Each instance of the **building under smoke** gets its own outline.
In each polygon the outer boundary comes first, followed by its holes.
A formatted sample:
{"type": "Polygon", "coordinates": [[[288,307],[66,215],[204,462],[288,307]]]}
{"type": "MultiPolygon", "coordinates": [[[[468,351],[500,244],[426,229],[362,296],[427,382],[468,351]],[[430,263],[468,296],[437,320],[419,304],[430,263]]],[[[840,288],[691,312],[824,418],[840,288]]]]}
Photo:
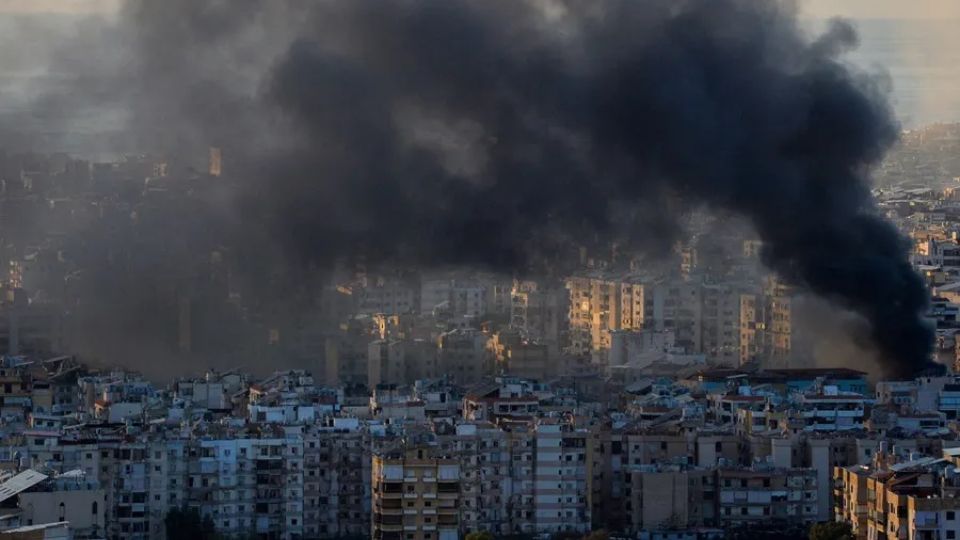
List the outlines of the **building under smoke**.
{"type": "MultiPolygon", "coordinates": [[[[613,0],[597,4],[522,1],[357,3],[246,2],[130,0],[100,39],[125,51],[121,58],[67,54],[56,67],[78,75],[69,93],[38,87],[39,104],[82,107],[112,101],[126,108],[135,140],[168,141],[168,152],[217,144],[226,157],[240,196],[221,201],[229,224],[251,252],[282,253],[289,283],[341,259],[437,266],[461,263],[512,272],[527,272],[534,261],[552,261],[570,245],[615,241],[626,249],[658,252],[682,235],[677,218],[682,209],[700,205],[745,217],[763,242],[763,261],[789,281],[865,318],[886,370],[903,376],[929,367],[932,333],[922,319],[928,295],[906,259],[906,241],[873,208],[867,175],[898,135],[882,83],[845,63],[843,53],[856,45],[856,34],[848,24],[836,21],[814,39],[801,30],[792,3],[739,0],[613,0]]],[[[220,173],[219,152],[210,154],[209,173],[220,173]]]]}

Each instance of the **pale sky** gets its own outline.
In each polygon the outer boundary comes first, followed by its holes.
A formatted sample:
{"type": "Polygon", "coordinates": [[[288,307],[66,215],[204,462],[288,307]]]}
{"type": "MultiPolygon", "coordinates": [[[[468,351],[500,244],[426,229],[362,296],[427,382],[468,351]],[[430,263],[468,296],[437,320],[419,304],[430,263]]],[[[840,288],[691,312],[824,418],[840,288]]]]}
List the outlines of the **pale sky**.
{"type": "Polygon", "coordinates": [[[84,13],[111,12],[120,4],[122,0],[0,0],[0,13],[84,13]]]}
{"type": "MultiPolygon", "coordinates": [[[[799,0],[805,14],[810,17],[823,18],[838,16],[853,18],[933,19],[960,19],[960,0],[799,0]]],[[[112,12],[123,0],[0,0],[0,12],[11,13],[38,13],[49,12],[72,13],[112,12]]]]}
{"type": "Polygon", "coordinates": [[[812,17],[825,18],[836,16],[851,18],[918,19],[960,19],[960,0],[798,0],[803,12],[812,17]]]}

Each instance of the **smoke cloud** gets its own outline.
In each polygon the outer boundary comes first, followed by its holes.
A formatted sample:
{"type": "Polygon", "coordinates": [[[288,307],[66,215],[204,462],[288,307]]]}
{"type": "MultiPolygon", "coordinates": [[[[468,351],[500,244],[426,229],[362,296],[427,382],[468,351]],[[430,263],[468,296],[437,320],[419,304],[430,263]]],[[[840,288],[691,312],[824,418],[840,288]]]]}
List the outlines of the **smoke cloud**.
{"type": "Polygon", "coordinates": [[[340,257],[431,265],[470,264],[520,272],[565,241],[587,242],[598,237],[629,239],[631,246],[653,251],[670,244],[676,235],[677,200],[745,216],[765,242],[764,262],[796,284],[864,318],[885,370],[902,377],[930,367],[933,331],[922,321],[928,295],[907,261],[905,239],[876,213],[869,192],[869,171],[898,136],[884,84],[843,61],[858,40],[852,27],[838,20],[813,40],[800,30],[793,3],[743,0],[609,0],[599,3],[529,0],[416,2],[204,0],[130,0],[106,35],[124,52],[120,60],[72,59],[64,69],[84,68],[68,94],[46,95],[47,104],[88,97],[122,106],[138,140],[175,149],[223,147],[227,174],[244,186],[232,210],[241,228],[274,244],[301,268],[321,267],[340,257]]]}

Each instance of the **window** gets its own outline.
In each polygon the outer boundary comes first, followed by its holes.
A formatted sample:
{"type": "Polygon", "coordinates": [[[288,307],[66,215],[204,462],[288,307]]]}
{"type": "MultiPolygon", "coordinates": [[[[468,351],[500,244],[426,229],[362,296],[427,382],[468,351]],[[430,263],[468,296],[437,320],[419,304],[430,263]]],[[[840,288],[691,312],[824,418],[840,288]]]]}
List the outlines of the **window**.
{"type": "MultiPolygon", "coordinates": [[[[91,511],[92,515],[97,515],[98,513],[98,504],[95,500],[91,506],[91,511]]],[[[159,501],[159,496],[158,499],[159,501]]]]}
{"type": "Polygon", "coordinates": [[[947,530],[946,533],[946,539],[949,540],[954,540],[956,536],[956,535],[954,530],[947,530]]]}
{"type": "Polygon", "coordinates": [[[946,514],[946,519],[950,521],[956,520],[955,519],[955,512],[953,511],[947,511],[946,514]]]}

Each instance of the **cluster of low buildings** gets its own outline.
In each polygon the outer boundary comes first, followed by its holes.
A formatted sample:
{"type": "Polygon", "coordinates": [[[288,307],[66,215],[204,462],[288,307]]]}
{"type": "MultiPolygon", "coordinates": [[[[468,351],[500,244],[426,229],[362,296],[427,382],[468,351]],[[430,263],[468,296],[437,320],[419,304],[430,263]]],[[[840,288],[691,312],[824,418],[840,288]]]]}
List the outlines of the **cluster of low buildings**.
{"type": "Polygon", "coordinates": [[[734,529],[764,527],[802,528],[831,519],[861,520],[855,531],[868,535],[872,513],[862,513],[868,484],[897,493],[906,483],[876,483],[923,467],[932,478],[917,505],[954,511],[948,488],[959,443],[955,408],[960,379],[950,376],[878,383],[875,393],[862,372],[846,369],[700,369],[686,376],[655,376],[625,384],[597,378],[595,384],[572,377],[538,380],[506,375],[480,378],[462,385],[447,378],[420,379],[411,385],[379,384],[369,391],[354,385],[324,385],[305,370],[280,371],[266,377],[215,371],[160,387],[131,372],[93,370],[69,356],[46,359],[4,357],[0,375],[0,534],[68,534],[74,538],[165,538],[170,511],[190,509],[225,538],[312,538],[369,537],[384,540],[452,540],[480,530],[499,536],[531,537],[586,533],[602,528],[623,536],[714,538],[734,529]]]}

